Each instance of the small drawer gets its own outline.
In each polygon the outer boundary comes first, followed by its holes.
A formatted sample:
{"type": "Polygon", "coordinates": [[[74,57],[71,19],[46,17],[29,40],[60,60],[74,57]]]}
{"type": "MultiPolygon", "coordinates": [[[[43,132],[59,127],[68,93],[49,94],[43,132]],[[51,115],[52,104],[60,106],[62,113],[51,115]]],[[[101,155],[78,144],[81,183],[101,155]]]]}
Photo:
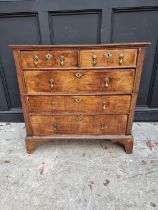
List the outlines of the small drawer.
{"type": "Polygon", "coordinates": [[[24,75],[26,88],[27,93],[35,94],[36,93],[53,93],[57,92],[64,93],[74,93],[87,92],[85,93],[94,92],[98,92],[102,93],[105,92],[109,93],[111,92],[127,94],[132,92],[134,76],[134,70],[110,70],[106,71],[102,70],[86,70],[76,71],[72,70],[68,71],[67,70],[63,71],[57,71],[24,71],[24,75]]]}
{"type": "Polygon", "coordinates": [[[73,67],[77,66],[77,50],[53,50],[51,51],[21,51],[21,59],[23,68],[29,68],[54,67],[56,68],[61,67],[59,68],[66,67],[73,67]]]}
{"type": "Polygon", "coordinates": [[[114,95],[108,96],[84,96],[80,95],[76,96],[75,95],[71,96],[40,96],[35,95],[31,96],[27,96],[27,103],[29,110],[30,113],[38,113],[42,112],[55,113],[60,113],[64,112],[69,113],[73,112],[94,113],[101,113],[110,114],[108,113],[117,114],[127,114],[129,111],[130,104],[130,100],[131,96],[127,95],[113,96],[114,95]]]}
{"type": "Polygon", "coordinates": [[[83,67],[122,67],[122,66],[127,67],[135,67],[136,65],[137,50],[135,49],[98,49],[95,49],[91,50],[80,50],[80,66],[83,67]]]}
{"type": "Polygon", "coordinates": [[[49,115],[45,116],[39,115],[31,115],[30,118],[32,129],[33,135],[36,136],[46,136],[66,134],[74,134],[91,135],[89,134],[96,135],[124,135],[126,131],[127,115],[55,115],[53,116],[49,115]]]}

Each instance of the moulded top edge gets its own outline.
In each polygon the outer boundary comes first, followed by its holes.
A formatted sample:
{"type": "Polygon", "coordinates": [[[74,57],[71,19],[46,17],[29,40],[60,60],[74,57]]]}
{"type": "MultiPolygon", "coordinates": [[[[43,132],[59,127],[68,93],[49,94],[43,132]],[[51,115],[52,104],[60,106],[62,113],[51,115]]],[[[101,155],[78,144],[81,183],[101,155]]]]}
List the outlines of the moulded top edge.
{"type": "Polygon", "coordinates": [[[150,44],[152,43],[148,42],[140,42],[138,43],[116,43],[100,44],[89,44],[67,45],[68,44],[62,45],[11,45],[13,44],[9,45],[8,46],[13,49],[30,50],[35,48],[38,49],[44,49],[61,48],[88,48],[86,47],[91,48],[107,47],[111,48],[109,47],[116,48],[121,48],[128,47],[126,48],[142,47],[146,47],[150,44]]]}

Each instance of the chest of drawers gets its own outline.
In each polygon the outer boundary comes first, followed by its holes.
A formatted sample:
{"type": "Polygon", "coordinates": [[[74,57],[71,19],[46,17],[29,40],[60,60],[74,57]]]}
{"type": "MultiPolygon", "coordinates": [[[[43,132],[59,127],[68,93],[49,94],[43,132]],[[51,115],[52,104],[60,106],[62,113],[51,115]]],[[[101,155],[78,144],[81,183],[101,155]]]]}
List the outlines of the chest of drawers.
{"type": "Polygon", "coordinates": [[[138,90],[140,81],[144,55],[148,43],[134,43],[132,44],[118,44],[96,45],[72,45],[60,46],[50,45],[46,46],[42,45],[11,45],[13,52],[16,65],[18,79],[27,135],[25,140],[28,153],[32,153],[33,149],[37,144],[47,142],[54,139],[109,139],[114,142],[119,143],[123,145],[127,153],[132,153],[133,145],[133,138],[131,133],[138,90]]]}

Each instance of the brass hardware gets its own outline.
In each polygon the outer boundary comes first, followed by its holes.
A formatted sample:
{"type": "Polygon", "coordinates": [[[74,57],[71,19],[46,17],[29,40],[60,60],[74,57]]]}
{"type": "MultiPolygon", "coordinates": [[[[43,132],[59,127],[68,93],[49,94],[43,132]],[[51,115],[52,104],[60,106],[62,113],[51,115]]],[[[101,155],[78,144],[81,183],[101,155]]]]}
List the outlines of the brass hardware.
{"type": "Polygon", "coordinates": [[[45,55],[46,60],[48,61],[52,59],[53,58],[52,54],[49,53],[45,55]]]}
{"type": "Polygon", "coordinates": [[[36,54],[33,58],[35,65],[37,65],[39,61],[39,58],[36,54]]]}
{"type": "Polygon", "coordinates": [[[120,53],[122,54],[119,54],[119,64],[122,64],[124,60],[124,54],[120,53]]]}
{"type": "Polygon", "coordinates": [[[57,131],[58,127],[58,125],[59,124],[55,123],[53,125],[53,130],[56,131],[57,131]]]}
{"type": "Polygon", "coordinates": [[[62,55],[60,58],[60,65],[63,66],[64,65],[65,57],[62,55]]]}
{"type": "Polygon", "coordinates": [[[82,116],[80,115],[78,116],[74,119],[78,122],[80,122],[82,120],[82,116]]]}
{"type": "Polygon", "coordinates": [[[109,78],[105,78],[104,81],[104,82],[106,89],[109,85],[110,79],[109,78]]]}
{"type": "Polygon", "coordinates": [[[106,127],[107,129],[107,127],[103,121],[100,125],[100,130],[104,130],[106,127]]]}
{"type": "Polygon", "coordinates": [[[52,101],[51,104],[53,111],[55,108],[55,101],[52,101]]]}
{"type": "Polygon", "coordinates": [[[96,55],[92,55],[92,61],[93,65],[96,65],[97,63],[97,56],[96,55]]]}
{"type": "Polygon", "coordinates": [[[82,77],[82,73],[78,72],[73,75],[76,75],[74,76],[78,78],[82,77]]]}
{"type": "Polygon", "coordinates": [[[102,104],[103,111],[104,110],[106,109],[106,101],[103,101],[102,104]]]}
{"type": "Polygon", "coordinates": [[[26,97],[27,101],[29,101],[29,96],[26,97]]]}
{"type": "Polygon", "coordinates": [[[106,53],[104,54],[105,58],[110,59],[112,56],[112,54],[108,52],[109,53],[106,53]]]}
{"type": "Polygon", "coordinates": [[[54,83],[55,83],[54,79],[50,79],[50,85],[52,89],[54,87],[54,83]]]}
{"type": "Polygon", "coordinates": [[[81,99],[79,98],[74,98],[74,100],[78,105],[81,101],[81,99]]]}

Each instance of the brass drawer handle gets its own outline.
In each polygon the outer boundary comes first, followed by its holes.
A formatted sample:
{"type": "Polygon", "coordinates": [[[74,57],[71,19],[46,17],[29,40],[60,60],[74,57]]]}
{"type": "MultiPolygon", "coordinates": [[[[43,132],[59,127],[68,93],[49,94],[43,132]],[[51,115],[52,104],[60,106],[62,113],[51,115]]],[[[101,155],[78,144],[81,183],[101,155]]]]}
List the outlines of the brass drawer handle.
{"type": "Polygon", "coordinates": [[[82,73],[80,72],[76,72],[74,75],[75,77],[80,78],[82,77],[82,73]]]}
{"type": "Polygon", "coordinates": [[[50,79],[50,85],[52,89],[53,89],[55,81],[53,80],[55,79],[50,79]]]}
{"type": "Polygon", "coordinates": [[[108,52],[109,53],[106,53],[104,54],[105,58],[109,59],[112,58],[112,54],[108,52]]]}
{"type": "Polygon", "coordinates": [[[124,54],[120,53],[122,54],[119,54],[119,64],[122,64],[124,61],[124,54]]]}
{"type": "Polygon", "coordinates": [[[59,126],[57,123],[54,123],[53,126],[53,130],[56,131],[58,130],[59,126]]]}
{"type": "Polygon", "coordinates": [[[65,57],[62,55],[60,58],[60,65],[63,66],[64,65],[65,57]]]}
{"type": "Polygon", "coordinates": [[[104,84],[106,88],[109,87],[110,78],[109,80],[109,78],[105,78],[104,80],[104,84]]]}
{"type": "Polygon", "coordinates": [[[45,55],[46,60],[48,61],[52,60],[53,56],[53,55],[49,53],[45,55]]]}
{"type": "Polygon", "coordinates": [[[53,111],[55,108],[55,101],[52,101],[51,104],[53,111]]]}
{"type": "Polygon", "coordinates": [[[82,116],[80,115],[78,117],[77,115],[75,119],[78,123],[79,122],[82,120],[82,116]]]}
{"type": "Polygon", "coordinates": [[[100,130],[103,130],[107,128],[107,127],[103,121],[100,125],[100,130]]]}
{"type": "Polygon", "coordinates": [[[82,101],[81,100],[80,98],[74,98],[75,103],[78,104],[82,101]]]}
{"type": "Polygon", "coordinates": [[[96,55],[92,55],[92,62],[93,66],[97,64],[97,56],[96,55]]]}
{"type": "Polygon", "coordinates": [[[106,101],[103,101],[102,104],[103,111],[104,110],[106,109],[106,101]]]}
{"type": "Polygon", "coordinates": [[[35,66],[36,65],[37,65],[39,61],[39,58],[36,54],[33,58],[35,66]]]}

